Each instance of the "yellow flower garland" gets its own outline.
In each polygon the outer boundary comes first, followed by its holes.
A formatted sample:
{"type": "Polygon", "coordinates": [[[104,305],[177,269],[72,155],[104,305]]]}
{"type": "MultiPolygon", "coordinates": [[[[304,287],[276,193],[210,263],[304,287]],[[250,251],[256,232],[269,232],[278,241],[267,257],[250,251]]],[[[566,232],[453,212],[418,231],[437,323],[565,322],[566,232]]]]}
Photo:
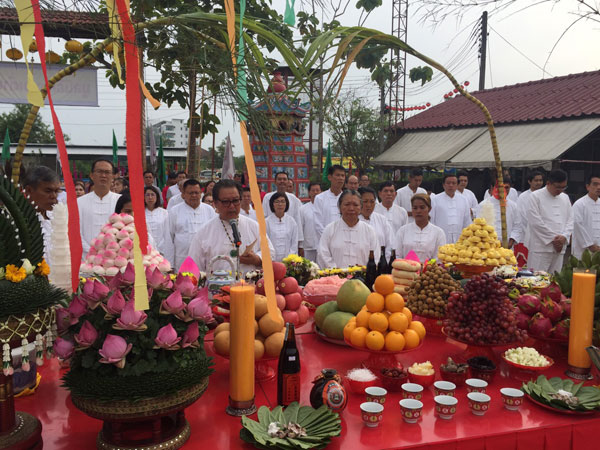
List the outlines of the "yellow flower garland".
{"type": "Polygon", "coordinates": [[[24,268],[17,268],[14,264],[10,264],[6,266],[6,271],[5,278],[9,281],[16,283],[19,283],[27,277],[27,274],[24,268]]]}
{"type": "Polygon", "coordinates": [[[50,272],[50,268],[49,266],[43,258],[40,263],[38,263],[35,273],[40,276],[48,276],[50,272]]]}

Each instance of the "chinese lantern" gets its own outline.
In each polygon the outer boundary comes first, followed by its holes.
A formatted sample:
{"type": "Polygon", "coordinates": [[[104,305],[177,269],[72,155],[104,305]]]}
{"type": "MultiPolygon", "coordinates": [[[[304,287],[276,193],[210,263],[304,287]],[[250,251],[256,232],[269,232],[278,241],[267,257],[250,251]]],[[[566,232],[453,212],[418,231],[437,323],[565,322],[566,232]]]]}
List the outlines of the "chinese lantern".
{"type": "Polygon", "coordinates": [[[36,51],[37,53],[37,44],[35,40],[31,40],[33,41],[29,44],[29,52],[35,53],[36,51]]]}
{"type": "Polygon", "coordinates": [[[10,59],[14,61],[16,61],[22,58],[23,57],[23,53],[19,50],[15,48],[11,48],[6,51],[6,56],[10,59]]]}
{"type": "Polygon", "coordinates": [[[70,40],[65,43],[65,48],[68,52],[77,53],[82,53],[83,51],[83,46],[79,41],[75,40],[70,40]]]}
{"type": "Polygon", "coordinates": [[[47,51],[46,54],[45,58],[47,63],[52,64],[57,64],[61,59],[60,55],[52,51],[47,51]]]}

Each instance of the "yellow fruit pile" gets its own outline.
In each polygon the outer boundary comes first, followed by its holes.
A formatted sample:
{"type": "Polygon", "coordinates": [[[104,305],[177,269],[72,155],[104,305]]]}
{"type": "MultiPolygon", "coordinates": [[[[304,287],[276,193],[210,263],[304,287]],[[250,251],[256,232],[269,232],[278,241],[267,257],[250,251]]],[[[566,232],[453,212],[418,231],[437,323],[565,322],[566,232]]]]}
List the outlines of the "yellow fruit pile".
{"type": "MultiPolygon", "coordinates": [[[[267,300],[265,296],[256,294],[255,297],[255,318],[254,325],[255,333],[254,348],[255,360],[265,357],[278,357],[283,346],[285,335],[284,329],[285,325],[283,318],[280,311],[277,320],[273,320],[267,312],[267,300]]],[[[214,334],[214,347],[216,352],[220,355],[225,356],[229,356],[230,346],[230,323],[225,322],[216,327],[214,334]]]]}
{"type": "Polygon", "coordinates": [[[405,307],[405,302],[402,296],[394,291],[394,279],[389,275],[380,275],[376,280],[374,285],[375,291],[367,297],[366,304],[357,315],[348,322],[343,331],[344,337],[354,346],[377,351],[399,351],[412,349],[418,346],[427,333],[424,326],[420,321],[413,321],[411,311],[405,307]]]}
{"type": "Polygon", "coordinates": [[[484,218],[476,218],[471,225],[463,229],[461,235],[456,244],[449,244],[439,247],[438,252],[438,258],[446,263],[463,264],[477,266],[496,266],[517,263],[516,259],[512,250],[501,247],[501,244],[493,227],[487,224],[484,218]]]}
{"type": "Polygon", "coordinates": [[[415,261],[404,259],[396,259],[392,264],[392,277],[395,283],[394,292],[398,293],[402,295],[406,294],[409,288],[419,276],[419,272],[421,269],[421,264],[415,261]]]}

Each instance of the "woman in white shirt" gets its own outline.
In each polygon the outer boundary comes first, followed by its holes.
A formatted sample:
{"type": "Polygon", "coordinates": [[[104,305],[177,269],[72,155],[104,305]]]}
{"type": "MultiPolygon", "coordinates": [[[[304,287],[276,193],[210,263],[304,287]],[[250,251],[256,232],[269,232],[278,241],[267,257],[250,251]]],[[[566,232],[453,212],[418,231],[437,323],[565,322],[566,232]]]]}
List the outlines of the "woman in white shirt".
{"type": "Polygon", "coordinates": [[[342,216],[325,227],[320,239],[318,249],[318,264],[323,268],[344,268],[356,264],[367,265],[370,250],[374,251],[375,261],[380,258],[380,249],[376,232],[371,226],[364,222],[359,220],[359,216],[362,207],[360,193],[348,190],[342,192],[338,200],[338,207],[342,216]]]}
{"type": "Polygon", "coordinates": [[[414,222],[406,224],[399,229],[396,235],[396,242],[395,247],[397,257],[403,258],[412,250],[417,254],[421,262],[437,257],[438,247],[446,244],[446,239],[444,231],[439,227],[429,222],[429,216],[431,209],[431,201],[429,196],[425,194],[416,194],[411,199],[411,203],[414,222]]]}
{"type": "Polygon", "coordinates": [[[165,239],[168,239],[169,233],[169,223],[167,210],[162,207],[162,203],[161,196],[157,188],[153,186],[146,186],[144,190],[145,213],[147,226],[149,234],[152,236],[157,246],[157,250],[164,254],[165,250],[165,239]]]}
{"type": "Polygon", "coordinates": [[[289,200],[286,194],[277,192],[271,196],[269,203],[270,209],[272,213],[266,219],[267,236],[271,241],[275,250],[273,257],[273,261],[281,261],[290,254],[298,254],[298,228],[296,222],[293,217],[285,214],[289,209],[289,200]]]}

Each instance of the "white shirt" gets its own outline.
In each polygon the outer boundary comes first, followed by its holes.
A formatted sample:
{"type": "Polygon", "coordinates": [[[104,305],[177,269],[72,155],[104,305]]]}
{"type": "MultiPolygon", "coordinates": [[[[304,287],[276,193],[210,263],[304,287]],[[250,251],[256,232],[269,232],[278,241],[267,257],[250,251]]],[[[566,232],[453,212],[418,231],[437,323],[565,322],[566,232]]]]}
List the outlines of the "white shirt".
{"type": "Polygon", "coordinates": [[[535,192],[530,189],[521,193],[518,198],[517,205],[521,223],[522,234],[521,237],[521,241],[526,247],[528,240],[528,225],[527,220],[529,204],[530,199],[533,192],[535,192]]]}
{"type": "Polygon", "coordinates": [[[368,224],[376,231],[379,247],[385,246],[386,254],[386,259],[389,259],[391,255],[391,251],[394,247],[394,243],[392,239],[392,229],[387,219],[379,213],[373,212],[367,220],[363,215],[359,215],[360,220],[368,224]]]}
{"type": "Polygon", "coordinates": [[[65,190],[63,190],[58,194],[57,199],[57,201],[61,203],[67,203],[67,195],[65,190]]]}
{"type": "MultiPolygon", "coordinates": [[[[298,229],[298,241],[302,241],[304,237],[303,234],[301,224],[300,210],[302,206],[302,202],[292,193],[286,193],[289,203],[289,208],[284,215],[288,215],[294,219],[297,225],[298,229]]],[[[267,193],[263,199],[263,210],[265,214],[265,217],[270,217],[268,216],[275,214],[271,211],[269,203],[270,199],[275,192],[267,193]]]]}
{"type": "MultiPolygon", "coordinates": [[[[567,244],[573,231],[573,212],[569,198],[565,193],[561,193],[557,196],[552,196],[546,187],[533,192],[530,197],[528,214],[527,218],[529,233],[529,243],[528,248],[530,252],[551,253],[555,253],[552,241],[556,236],[561,235],[567,239],[567,244]]],[[[567,246],[563,245],[561,253],[565,252],[567,246]]]]}
{"type": "Polygon", "coordinates": [[[90,248],[92,240],[96,238],[100,232],[102,227],[109,221],[110,215],[114,213],[116,204],[121,195],[110,191],[102,199],[93,191],[82,196],[77,199],[83,250],[83,257],[85,257],[90,248]]]}
{"type": "MultiPolygon", "coordinates": [[[[516,203],[507,199],[506,210],[507,238],[510,239],[514,239],[517,243],[522,242],[522,227],[520,219],[520,215],[518,207],[516,203]]],[[[502,241],[502,231],[501,218],[500,201],[494,197],[489,197],[480,203],[476,211],[476,216],[480,215],[483,204],[487,202],[491,203],[494,208],[495,216],[494,227],[499,240],[502,241]]]]}
{"type": "Polygon", "coordinates": [[[374,213],[375,212],[382,215],[387,219],[393,234],[400,228],[410,221],[407,219],[409,219],[407,211],[402,207],[401,207],[396,204],[394,204],[388,209],[381,203],[375,205],[374,213]]]}
{"type": "Polygon", "coordinates": [[[168,202],[167,207],[167,211],[171,211],[173,208],[179,204],[184,203],[184,200],[181,194],[175,194],[168,202]]]}
{"type": "Polygon", "coordinates": [[[170,240],[172,247],[166,255],[176,271],[188,255],[191,242],[197,232],[203,225],[216,216],[214,209],[209,205],[201,203],[195,210],[186,203],[181,203],[173,208],[169,213],[169,224],[170,240]]]}
{"type": "Polygon", "coordinates": [[[336,195],[329,189],[315,196],[315,199],[313,208],[314,210],[314,216],[315,228],[318,238],[320,239],[325,227],[336,220],[340,219],[341,215],[338,206],[338,200],[341,194],[336,195]]]}
{"type": "Polygon", "coordinates": [[[173,184],[175,185],[170,186],[168,190],[167,191],[166,197],[169,202],[171,198],[172,197],[178,194],[181,194],[181,191],[179,187],[178,183],[173,184]]]}
{"type": "Polygon", "coordinates": [[[244,216],[249,218],[255,221],[257,221],[257,217],[256,212],[252,206],[253,205],[250,205],[249,210],[247,213],[243,208],[240,208],[240,215],[244,215],[244,216]]]}
{"type": "MultiPolygon", "coordinates": [[[[518,199],[519,195],[516,189],[511,187],[507,196],[507,200],[510,200],[516,203],[518,202],[518,199]]],[[[489,189],[488,191],[487,189],[484,195],[484,200],[485,200],[490,197],[489,189]]]]}
{"type": "MultiPolygon", "coordinates": [[[[394,203],[399,206],[403,208],[405,211],[410,212],[412,211],[411,198],[416,194],[427,194],[426,190],[422,188],[418,187],[414,193],[407,183],[407,185],[401,188],[396,191],[397,194],[394,203]]],[[[409,219],[412,223],[415,220],[411,217],[409,219]]]]}
{"type": "Polygon", "coordinates": [[[169,222],[169,213],[163,207],[157,207],[151,211],[146,208],[145,211],[146,221],[149,235],[153,238],[156,244],[156,248],[160,253],[164,255],[172,251],[168,249],[173,246],[170,239],[169,222]]]}
{"type": "Polygon", "coordinates": [[[413,222],[405,225],[398,230],[395,236],[395,242],[396,256],[403,259],[412,249],[417,255],[422,263],[429,259],[437,258],[438,248],[446,243],[446,237],[444,231],[430,222],[422,229],[413,222]]]}
{"type": "Polygon", "coordinates": [[[314,205],[312,202],[308,202],[301,207],[301,220],[304,238],[300,246],[305,250],[316,250],[318,246],[318,239],[317,234],[315,229],[314,214],[314,205]]]}
{"type": "Polygon", "coordinates": [[[476,197],[474,193],[470,190],[466,188],[461,193],[458,189],[456,192],[462,195],[466,198],[468,204],[473,213],[474,213],[478,206],[478,202],[476,197]]]}
{"type": "MultiPolygon", "coordinates": [[[[228,221],[222,221],[217,215],[200,227],[198,231],[194,236],[188,252],[189,256],[193,258],[200,270],[208,274],[210,262],[215,256],[223,255],[230,256],[230,252],[236,248],[232,245],[233,233],[230,225],[228,221]]],[[[244,216],[240,215],[238,219],[238,228],[242,243],[239,250],[241,255],[249,245],[253,244],[252,250],[256,254],[261,257],[260,242],[260,235],[258,223],[244,216]]],[[[219,260],[215,262],[211,270],[232,270],[227,262],[219,260]]],[[[243,273],[261,268],[259,266],[240,264],[240,271],[243,273]]],[[[272,255],[274,250],[270,240],[268,244],[272,255]]],[[[235,258],[231,257],[235,265],[235,258]]]]}
{"type": "Polygon", "coordinates": [[[580,259],[584,250],[591,245],[600,245],[600,200],[594,201],[588,194],[576,201],[573,205],[573,220],[574,226],[572,240],[572,254],[579,259],[580,259]]]}
{"type": "Polygon", "coordinates": [[[471,222],[470,208],[464,196],[455,193],[453,197],[448,196],[445,192],[435,195],[432,201],[432,209],[430,214],[431,222],[435,225],[443,229],[445,233],[447,243],[455,243],[458,239],[463,229],[468,226],[471,222]]]}
{"type": "Polygon", "coordinates": [[[291,254],[297,254],[298,250],[298,227],[294,219],[286,213],[280,219],[274,214],[269,215],[266,219],[266,225],[267,235],[275,250],[271,260],[281,262],[286,257],[291,254]]]}
{"type": "Polygon", "coordinates": [[[339,219],[326,226],[320,239],[318,250],[318,263],[321,268],[345,268],[356,264],[363,265],[367,265],[370,250],[374,250],[375,261],[378,261],[380,257],[380,250],[378,243],[377,235],[374,229],[366,223],[359,220],[353,227],[348,226],[343,219],[339,219]]]}

